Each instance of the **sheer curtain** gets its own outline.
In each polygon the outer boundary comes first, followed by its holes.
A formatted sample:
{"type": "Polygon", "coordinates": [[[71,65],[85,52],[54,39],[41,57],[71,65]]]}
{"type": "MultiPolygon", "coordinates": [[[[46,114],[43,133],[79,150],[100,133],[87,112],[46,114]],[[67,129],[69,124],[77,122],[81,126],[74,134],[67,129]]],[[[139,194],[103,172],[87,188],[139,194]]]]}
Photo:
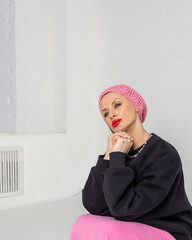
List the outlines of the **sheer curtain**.
{"type": "Polygon", "coordinates": [[[37,5],[35,0],[20,0],[8,1],[2,0],[0,7],[0,26],[1,30],[0,37],[0,112],[0,132],[9,133],[62,133],[66,132],[66,29],[65,12],[62,12],[63,22],[59,21],[60,16],[57,7],[50,1],[40,0],[37,5]],[[57,63],[57,55],[60,51],[64,52],[62,62],[57,63]],[[58,36],[61,32],[62,45],[58,36]]]}

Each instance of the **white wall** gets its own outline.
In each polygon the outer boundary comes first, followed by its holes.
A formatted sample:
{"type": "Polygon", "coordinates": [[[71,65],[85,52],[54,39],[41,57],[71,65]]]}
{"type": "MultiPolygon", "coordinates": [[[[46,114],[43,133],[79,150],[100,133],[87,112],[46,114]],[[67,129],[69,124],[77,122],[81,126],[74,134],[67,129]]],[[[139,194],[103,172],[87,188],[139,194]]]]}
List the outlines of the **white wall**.
{"type": "MultiPolygon", "coordinates": [[[[108,86],[121,83],[127,84],[138,90],[146,100],[148,107],[148,114],[144,124],[145,128],[150,132],[154,132],[167,140],[177,148],[183,162],[187,194],[192,202],[190,171],[192,166],[190,156],[190,146],[192,131],[191,127],[192,115],[190,95],[192,86],[190,80],[192,74],[190,69],[192,48],[191,44],[192,40],[191,26],[192,18],[191,14],[192,6],[192,1],[160,1],[152,0],[144,1],[140,0],[136,1],[118,0],[93,1],[87,0],[82,1],[74,0],[68,0],[67,5],[67,129],[66,134],[44,134],[22,135],[0,134],[0,145],[23,145],[25,150],[24,155],[24,162],[25,194],[21,196],[0,199],[0,209],[13,207],[45,201],[69,197],[81,190],[91,167],[95,164],[98,156],[106,151],[107,143],[107,137],[110,133],[99,112],[98,103],[99,94],[108,86]]],[[[57,4],[62,6],[62,0],[58,0],[57,4]]],[[[33,0],[35,4],[42,5],[38,2],[33,0]]]]}
{"type": "MultiPolygon", "coordinates": [[[[97,55],[98,63],[98,94],[110,85],[122,83],[128,84],[140,92],[146,100],[148,108],[148,114],[143,126],[149,131],[157,134],[167,140],[175,146],[180,154],[183,164],[187,194],[192,202],[192,190],[191,172],[192,166],[191,155],[192,129],[191,125],[192,119],[192,103],[191,99],[192,81],[191,83],[192,75],[191,67],[192,61],[192,33],[191,29],[192,19],[192,2],[189,0],[180,1],[170,0],[156,1],[158,0],[133,1],[121,0],[117,1],[113,0],[107,0],[103,1],[98,1],[98,51],[97,55]]],[[[101,144],[97,147],[98,152],[102,147],[104,134],[101,134],[106,125],[100,117],[96,127],[98,129],[97,134],[96,142],[101,144]]],[[[108,135],[111,132],[107,131],[108,135]]]]}
{"type": "MultiPolygon", "coordinates": [[[[28,18],[25,26],[27,30],[34,23],[29,20],[33,19],[34,13],[29,8],[37,10],[39,5],[39,12],[44,12],[49,10],[46,5],[48,2],[55,12],[61,15],[54,18],[60,19],[65,18],[66,6],[67,8],[67,85],[67,97],[67,104],[66,117],[67,115],[66,133],[50,134],[0,134],[0,146],[6,146],[19,145],[24,147],[24,195],[4,198],[0,198],[0,209],[4,209],[9,208],[46,201],[50,201],[60,199],[67,198],[79,192],[87,176],[87,172],[95,160],[95,125],[96,120],[95,115],[96,104],[94,102],[96,98],[95,93],[96,83],[94,62],[96,48],[95,50],[94,45],[96,32],[94,27],[95,23],[95,9],[92,1],[85,1],[80,3],[77,1],[70,1],[65,5],[62,0],[49,2],[45,0],[30,0],[28,4],[21,6],[22,0],[16,0],[16,13],[19,6],[27,10],[28,18]]],[[[63,70],[61,66],[56,67],[57,63],[65,65],[63,58],[63,51],[62,42],[58,38],[58,43],[61,49],[61,56],[57,51],[59,47],[55,48],[55,52],[51,52],[54,56],[55,61],[50,74],[58,78],[63,82],[63,70]]],[[[29,60],[28,65],[26,65],[25,57],[20,56],[17,47],[16,51],[20,60],[19,65],[28,66],[22,69],[22,76],[26,76],[30,67],[30,72],[35,71],[36,64],[33,58],[29,60]]],[[[41,77],[44,77],[47,69],[42,67],[42,74],[34,75],[41,83],[41,77]]],[[[66,30],[61,20],[57,22],[66,30]]],[[[42,44],[42,38],[39,38],[39,44],[42,44]]],[[[35,39],[34,44],[34,51],[36,50],[35,39]]],[[[47,41],[49,41],[50,35],[48,35],[47,41]]],[[[19,36],[20,41],[23,39],[19,36]]],[[[22,14],[20,10],[20,18],[22,14]]],[[[17,32],[17,24],[16,26],[16,34],[17,32]]],[[[25,34],[20,32],[19,34],[25,34]]]]}

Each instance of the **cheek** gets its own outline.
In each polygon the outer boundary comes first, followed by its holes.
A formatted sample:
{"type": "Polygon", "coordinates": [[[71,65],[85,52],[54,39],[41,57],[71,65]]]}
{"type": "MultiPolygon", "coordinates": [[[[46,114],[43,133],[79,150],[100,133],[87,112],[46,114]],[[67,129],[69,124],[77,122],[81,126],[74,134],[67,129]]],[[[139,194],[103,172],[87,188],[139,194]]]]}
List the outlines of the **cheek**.
{"type": "Polygon", "coordinates": [[[131,104],[130,104],[126,105],[126,107],[124,109],[124,113],[130,114],[131,113],[132,113],[134,109],[133,108],[131,104]]]}
{"type": "Polygon", "coordinates": [[[104,119],[105,123],[109,126],[109,120],[108,119],[104,119]]]}
{"type": "Polygon", "coordinates": [[[135,117],[136,111],[135,107],[133,106],[129,106],[131,105],[127,106],[127,107],[123,113],[124,116],[127,116],[125,117],[129,119],[135,117]]]}

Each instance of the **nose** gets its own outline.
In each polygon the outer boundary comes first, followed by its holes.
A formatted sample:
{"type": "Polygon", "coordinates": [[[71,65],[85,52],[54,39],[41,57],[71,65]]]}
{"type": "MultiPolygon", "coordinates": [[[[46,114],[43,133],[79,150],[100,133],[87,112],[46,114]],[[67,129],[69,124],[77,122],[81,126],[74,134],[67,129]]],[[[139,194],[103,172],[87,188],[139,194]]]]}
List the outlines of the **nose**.
{"type": "Polygon", "coordinates": [[[116,114],[114,111],[110,113],[110,117],[113,118],[117,115],[116,114]]]}

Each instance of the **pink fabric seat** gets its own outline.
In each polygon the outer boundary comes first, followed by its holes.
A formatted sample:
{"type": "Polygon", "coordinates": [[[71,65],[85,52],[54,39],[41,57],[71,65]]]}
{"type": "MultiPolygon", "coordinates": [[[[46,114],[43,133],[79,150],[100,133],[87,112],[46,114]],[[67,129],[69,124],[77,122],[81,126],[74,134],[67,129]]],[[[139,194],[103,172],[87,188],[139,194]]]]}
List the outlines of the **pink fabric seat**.
{"type": "Polygon", "coordinates": [[[176,240],[171,234],[166,231],[144,224],[135,222],[129,222],[119,221],[111,217],[94,215],[90,214],[86,214],[79,216],[73,226],[72,225],[70,240],[176,240]]]}

